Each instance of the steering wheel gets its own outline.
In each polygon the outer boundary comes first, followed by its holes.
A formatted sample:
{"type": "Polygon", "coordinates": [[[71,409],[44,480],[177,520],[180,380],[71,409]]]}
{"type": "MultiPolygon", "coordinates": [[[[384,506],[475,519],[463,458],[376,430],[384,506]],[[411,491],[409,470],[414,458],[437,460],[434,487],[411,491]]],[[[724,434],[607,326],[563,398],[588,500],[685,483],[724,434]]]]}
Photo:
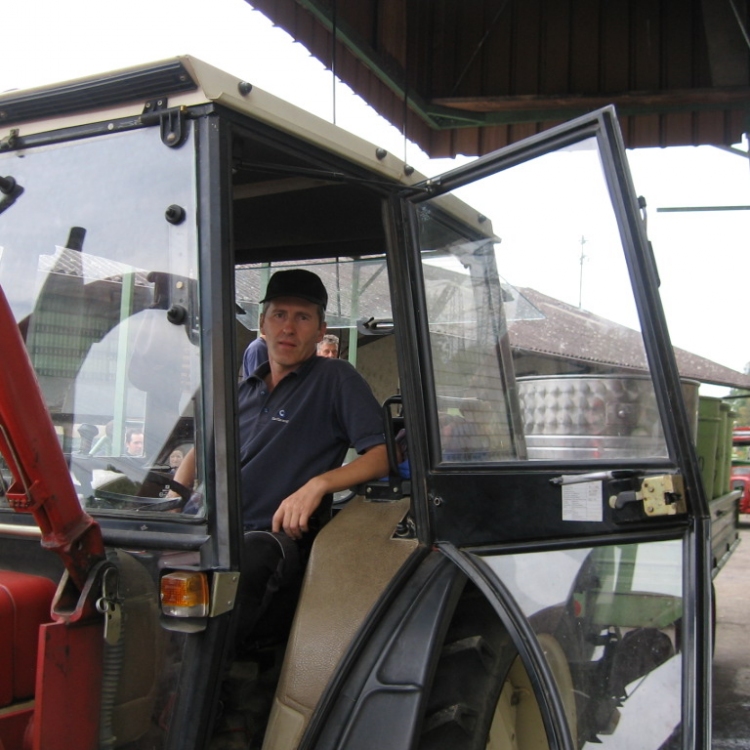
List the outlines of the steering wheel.
{"type": "Polygon", "coordinates": [[[165,475],[153,470],[149,470],[144,479],[144,483],[149,482],[165,485],[178,494],[180,498],[160,498],[149,507],[139,508],[139,510],[154,510],[153,505],[161,505],[165,503],[176,503],[168,508],[160,506],[159,510],[163,510],[182,509],[190,499],[193,493],[191,489],[176,480],[171,476],[165,475]]]}
{"type": "MultiPolygon", "coordinates": [[[[145,473],[141,487],[141,491],[150,485],[157,491],[163,491],[164,486],[177,493],[179,497],[171,497],[151,496],[113,489],[108,489],[105,484],[94,491],[94,498],[114,503],[127,510],[144,511],[164,511],[181,510],[191,498],[192,490],[169,476],[154,470],[149,470],[145,473]]],[[[111,484],[117,486],[117,478],[111,484]]],[[[128,478],[124,475],[126,482],[128,478]]]]}

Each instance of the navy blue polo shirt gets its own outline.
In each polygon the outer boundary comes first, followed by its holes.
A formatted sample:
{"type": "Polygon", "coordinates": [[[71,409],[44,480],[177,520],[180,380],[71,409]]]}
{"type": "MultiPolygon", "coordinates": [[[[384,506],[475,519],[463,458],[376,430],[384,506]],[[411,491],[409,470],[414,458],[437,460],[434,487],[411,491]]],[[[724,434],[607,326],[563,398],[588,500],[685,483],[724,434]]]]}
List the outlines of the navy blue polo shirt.
{"type": "Polygon", "coordinates": [[[254,373],[239,384],[239,420],[242,504],[245,529],[270,529],[273,515],[282,501],[313,477],[340,466],[349,447],[353,446],[358,453],[385,442],[382,412],[367,383],[351,364],[343,360],[313,356],[294,371],[285,376],[269,394],[264,378],[270,370],[269,362],[260,365],[254,373]]]}

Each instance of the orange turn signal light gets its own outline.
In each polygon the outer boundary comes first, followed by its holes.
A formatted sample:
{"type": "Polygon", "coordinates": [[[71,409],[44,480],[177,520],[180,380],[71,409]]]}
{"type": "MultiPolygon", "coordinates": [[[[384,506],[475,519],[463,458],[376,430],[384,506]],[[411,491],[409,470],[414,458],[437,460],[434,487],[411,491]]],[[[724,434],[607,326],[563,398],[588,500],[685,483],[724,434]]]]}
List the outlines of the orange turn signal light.
{"type": "Polygon", "coordinates": [[[208,617],[210,603],[208,579],[206,572],[174,571],[161,576],[160,593],[163,614],[178,617],[208,617]]]}

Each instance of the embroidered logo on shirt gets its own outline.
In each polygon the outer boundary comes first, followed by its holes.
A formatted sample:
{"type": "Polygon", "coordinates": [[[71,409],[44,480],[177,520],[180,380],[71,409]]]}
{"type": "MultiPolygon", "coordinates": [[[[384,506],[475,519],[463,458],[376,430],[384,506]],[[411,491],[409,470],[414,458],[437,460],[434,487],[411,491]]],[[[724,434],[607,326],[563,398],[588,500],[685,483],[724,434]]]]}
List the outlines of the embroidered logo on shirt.
{"type": "Polygon", "coordinates": [[[277,421],[287,424],[290,420],[286,418],[286,410],[282,409],[273,417],[272,417],[271,421],[277,421]]]}

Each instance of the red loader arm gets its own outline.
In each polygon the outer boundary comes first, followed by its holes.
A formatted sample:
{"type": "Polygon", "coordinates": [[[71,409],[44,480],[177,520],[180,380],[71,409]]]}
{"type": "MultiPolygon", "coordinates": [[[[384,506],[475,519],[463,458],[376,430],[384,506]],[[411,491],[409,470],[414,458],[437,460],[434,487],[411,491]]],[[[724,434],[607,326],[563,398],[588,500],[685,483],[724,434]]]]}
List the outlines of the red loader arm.
{"type": "MultiPolygon", "coordinates": [[[[72,747],[89,750],[99,747],[99,713],[101,702],[103,643],[103,618],[95,606],[102,593],[102,581],[106,571],[116,572],[106,558],[100,526],[81,507],[62,451],[23,340],[4,293],[0,287],[0,351],[3,355],[0,370],[0,450],[12,474],[12,482],[5,495],[14,511],[32,513],[42,533],[41,546],[58,553],[66,569],[52,604],[52,622],[25,621],[38,630],[38,655],[36,660],[34,702],[5,708],[0,719],[0,750],[4,747],[3,738],[19,748],[17,736],[25,734],[24,748],[32,750],[67,750],[72,747]]],[[[26,632],[18,635],[14,642],[31,634],[26,632]]]]}
{"type": "Polygon", "coordinates": [[[100,529],[96,521],[83,511],[75,491],[68,468],[25,346],[4,293],[0,286],[0,349],[3,353],[3,363],[0,369],[0,449],[15,479],[6,495],[9,503],[16,511],[32,513],[42,532],[42,546],[55,552],[62,558],[71,580],[80,591],[84,591],[91,569],[106,556],[100,529]]]}

